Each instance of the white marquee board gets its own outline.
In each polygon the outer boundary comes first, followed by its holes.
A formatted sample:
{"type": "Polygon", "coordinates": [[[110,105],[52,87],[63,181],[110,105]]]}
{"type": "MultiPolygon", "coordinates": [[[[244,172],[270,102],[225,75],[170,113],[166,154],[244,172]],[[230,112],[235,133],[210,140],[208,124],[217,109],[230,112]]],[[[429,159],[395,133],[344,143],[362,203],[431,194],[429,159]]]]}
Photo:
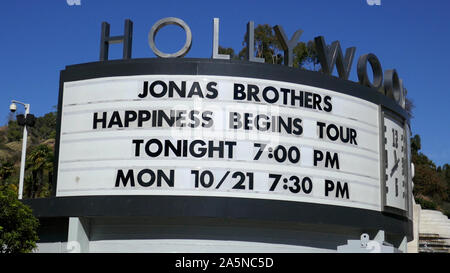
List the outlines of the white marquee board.
{"type": "Polygon", "coordinates": [[[67,82],[63,84],[62,114],[56,196],[117,195],[179,195],[239,197],[284,200],[326,204],[377,210],[381,210],[380,181],[380,149],[379,106],[365,100],[333,91],[304,85],[275,81],[237,77],[169,75],[146,75],[102,78],[67,82]],[[187,96],[178,95],[184,87],[187,96]],[[144,95],[144,89],[155,91],[144,95]],[[169,119],[172,113],[177,121],[169,119]]]}

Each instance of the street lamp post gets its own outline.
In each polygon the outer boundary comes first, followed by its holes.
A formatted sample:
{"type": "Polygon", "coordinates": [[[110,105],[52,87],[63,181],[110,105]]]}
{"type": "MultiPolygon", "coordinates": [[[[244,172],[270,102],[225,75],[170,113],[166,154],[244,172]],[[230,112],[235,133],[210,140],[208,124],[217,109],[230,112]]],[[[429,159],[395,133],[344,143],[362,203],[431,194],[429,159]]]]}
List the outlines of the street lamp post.
{"type": "MultiPolygon", "coordinates": [[[[26,153],[27,141],[27,127],[28,126],[24,125],[23,136],[22,146],[21,161],[20,170],[19,187],[18,200],[22,199],[23,193],[24,178],[25,168],[26,153]]],[[[15,103],[21,104],[24,106],[25,110],[25,119],[29,113],[30,109],[30,104],[27,104],[19,101],[13,100],[12,101],[12,105],[11,103],[10,110],[15,113],[16,107],[15,103]]]]}

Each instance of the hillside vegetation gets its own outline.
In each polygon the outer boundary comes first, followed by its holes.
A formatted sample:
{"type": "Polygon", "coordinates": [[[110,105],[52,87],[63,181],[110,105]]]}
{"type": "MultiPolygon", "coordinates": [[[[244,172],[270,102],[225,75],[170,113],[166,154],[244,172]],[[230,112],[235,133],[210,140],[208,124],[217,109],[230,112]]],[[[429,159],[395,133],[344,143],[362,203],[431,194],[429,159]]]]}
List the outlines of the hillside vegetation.
{"type": "MultiPolygon", "coordinates": [[[[50,196],[53,174],[54,147],[56,132],[56,112],[52,112],[36,119],[36,125],[32,128],[28,128],[27,150],[24,183],[24,190],[23,194],[24,198],[33,198],[46,197],[50,196]]],[[[16,120],[10,119],[6,126],[0,127],[0,186],[7,186],[17,192],[18,188],[22,143],[23,127],[18,125],[16,120]]]]}

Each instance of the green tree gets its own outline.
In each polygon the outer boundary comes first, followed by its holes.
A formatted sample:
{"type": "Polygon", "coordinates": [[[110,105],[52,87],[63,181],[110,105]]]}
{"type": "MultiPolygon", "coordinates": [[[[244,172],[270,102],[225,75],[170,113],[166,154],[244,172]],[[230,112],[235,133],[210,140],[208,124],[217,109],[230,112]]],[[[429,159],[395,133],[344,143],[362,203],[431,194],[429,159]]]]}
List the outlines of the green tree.
{"type": "MultiPolygon", "coordinates": [[[[33,143],[38,143],[45,140],[55,138],[56,134],[57,112],[50,112],[41,117],[37,117],[34,127],[27,127],[28,133],[31,138],[33,143]]],[[[18,141],[22,141],[23,133],[23,126],[18,125],[17,121],[15,120],[13,116],[9,116],[8,129],[6,134],[7,142],[18,141]]]]}
{"type": "Polygon", "coordinates": [[[299,42],[293,51],[294,55],[293,67],[300,68],[315,71],[319,71],[320,67],[317,52],[315,47],[315,43],[312,41],[310,41],[306,43],[302,42],[299,42]]]}
{"type": "Polygon", "coordinates": [[[219,46],[218,53],[221,54],[225,54],[230,56],[230,59],[239,59],[239,56],[235,54],[235,52],[233,48],[226,48],[219,46]]]}
{"type": "Polygon", "coordinates": [[[8,142],[17,141],[21,141],[23,136],[23,127],[19,125],[18,124],[16,120],[9,120],[8,124],[7,139],[8,142]]]}
{"type": "Polygon", "coordinates": [[[18,200],[15,192],[8,187],[4,187],[0,186],[0,253],[24,253],[31,252],[36,246],[36,241],[38,240],[37,231],[39,223],[37,219],[32,214],[31,209],[18,200]]]}
{"type": "MultiPolygon", "coordinates": [[[[281,64],[283,60],[281,46],[271,26],[267,24],[262,25],[260,24],[254,29],[255,51],[256,57],[264,58],[266,63],[281,64]]],[[[247,53],[247,47],[246,43],[247,31],[244,36],[243,47],[239,53],[239,58],[244,59],[247,53]]]]}
{"type": "Polygon", "coordinates": [[[12,161],[4,159],[0,163],[0,179],[1,183],[0,186],[5,185],[7,180],[14,172],[15,171],[14,164],[12,161]]]}
{"type": "MultiPolygon", "coordinates": [[[[264,58],[265,63],[278,64],[282,64],[284,59],[284,52],[273,29],[273,27],[267,24],[260,25],[259,25],[254,29],[255,49],[255,53],[256,57],[264,58]]],[[[299,42],[293,50],[294,55],[293,67],[307,69],[317,71],[318,63],[317,53],[316,52],[314,42],[311,41],[307,43],[299,42]]],[[[247,53],[247,45],[246,43],[247,31],[244,36],[243,47],[238,55],[238,59],[244,59],[247,53]]]]}
{"type": "Polygon", "coordinates": [[[56,122],[57,124],[56,117],[57,117],[56,112],[50,112],[41,117],[36,118],[36,123],[34,127],[29,131],[31,131],[31,135],[36,138],[40,142],[49,139],[55,138],[56,136],[56,122]]]}
{"type": "Polygon", "coordinates": [[[419,150],[421,149],[421,140],[420,136],[416,134],[417,135],[413,135],[415,136],[411,138],[411,151],[412,155],[417,155],[419,150]]]}
{"type": "Polygon", "coordinates": [[[441,203],[442,201],[447,199],[447,186],[445,182],[435,169],[431,168],[425,164],[419,164],[415,166],[414,187],[414,192],[418,195],[427,196],[437,203],[441,203]]]}
{"type": "Polygon", "coordinates": [[[53,152],[48,146],[44,144],[40,144],[31,151],[27,157],[27,169],[30,174],[31,172],[31,178],[26,179],[29,180],[28,187],[28,196],[31,198],[41,197],[49,194],[52,176],[53,162],[53,152]],[[47,181],[43,178],[47,177],[47,181]]]}
{"type": "Polygon", "coordinates": [[[443,174],[442,167],[440,172],[435,163],[424,154],[420,152],[421,146],[421,140],[420,136],[416,134],[411,139],[411,145],[412,161],[415,166],[415,175],[413,179],[414,185],[414,194],[417,200],[425,195],[435,203],[439,205],[444,201],[448,199],[448,182],[443,174]]]}
{"type": "Polygon", "coordinates": [[[448,164],[444,164],[443,166],[438,168],[438,172],[441,176],[445,182],[447,186],[447,195],[445,200],[448,201],[450,201],[450,165],[448,164]]]}

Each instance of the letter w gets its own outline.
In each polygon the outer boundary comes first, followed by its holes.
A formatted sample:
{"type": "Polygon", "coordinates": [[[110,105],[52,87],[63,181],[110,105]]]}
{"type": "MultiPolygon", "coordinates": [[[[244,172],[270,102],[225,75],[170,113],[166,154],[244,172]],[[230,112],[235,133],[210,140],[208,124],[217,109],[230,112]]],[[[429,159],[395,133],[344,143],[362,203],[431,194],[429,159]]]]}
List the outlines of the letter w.
{"type": "Polygon", "coordinates": [[[333,71],[335,64],[338,72],[339,78],[347,80],[348,79],[353,61],[355,55],[356,47],[351,47],[346,49],[345,58],[344,58],[341,47],[339,41],[335,41],[329,46],[326,45],[325,41],[323,36],[319,36],[314,39],[319,61],[322,68],[322,72],[328,75],[331,75],[333,71]]]}

